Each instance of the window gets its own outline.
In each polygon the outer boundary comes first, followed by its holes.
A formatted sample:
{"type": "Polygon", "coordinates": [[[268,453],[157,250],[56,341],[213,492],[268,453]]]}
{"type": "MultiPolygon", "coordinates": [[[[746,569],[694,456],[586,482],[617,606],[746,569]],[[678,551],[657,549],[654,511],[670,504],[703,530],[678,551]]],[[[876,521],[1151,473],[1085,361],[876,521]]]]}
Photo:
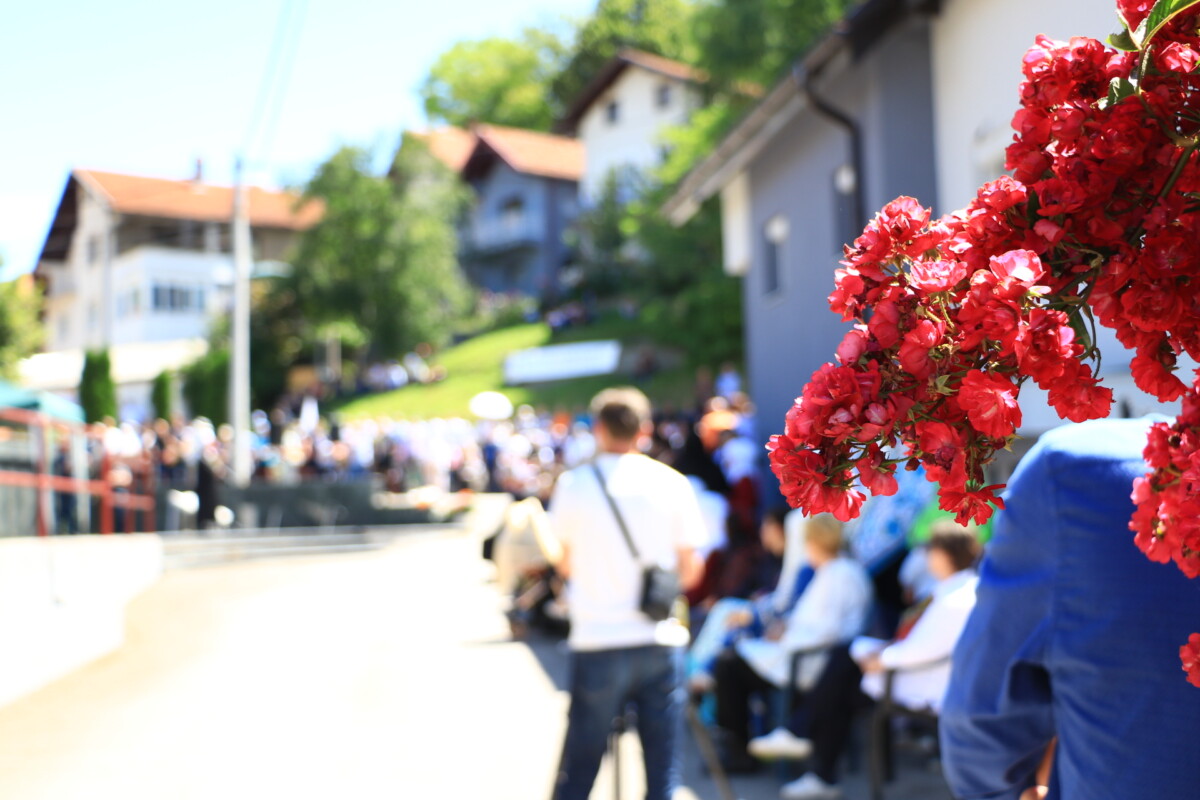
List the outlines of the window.
{"type": "Polygon", "coordinates": [[[520,223],[524,213],[524,202],[522,197],[518,196],[514,196],[505,200],[501,206],[501,218],[506,226],[514,226],[520,223]]]}
{"type": "Polygon", "coordinates": [[[205,311],[205,293],[203,289],[176,285],[153,285],[151,295],[151,306],[154,311],[176,313],[196,313],[205,311]]]}
{"type": "Polygon", "coordinates": [[[93,266],[98,265],[101,259],[102,245],[102,237],[99,235],[92,235],[87,242],[87,260],[88,264],[93,266]]]}
{"type": "Polygon", "coordinates": [[[783,246],[788,236],[789,228],[787,220],[781,215],[777,215],[768,221],[764,227],[763,292],[767,295],[774,295],[780,291],[782,283],[783,246]]]}
{"type": "Polygon", "coordinates": [[[618,122],[619,116],[619,106],[616,100],[609,102],[606,106],[605,111],[606,119],[609,124],[614,124],[618,122]]]}
{"type": "Polygon", "coordinates": [[[656,106],[659,108],[666,108],[671,104],[672,88],[670,84],[665,82],[658,85],[656,92],[656,106]]]}

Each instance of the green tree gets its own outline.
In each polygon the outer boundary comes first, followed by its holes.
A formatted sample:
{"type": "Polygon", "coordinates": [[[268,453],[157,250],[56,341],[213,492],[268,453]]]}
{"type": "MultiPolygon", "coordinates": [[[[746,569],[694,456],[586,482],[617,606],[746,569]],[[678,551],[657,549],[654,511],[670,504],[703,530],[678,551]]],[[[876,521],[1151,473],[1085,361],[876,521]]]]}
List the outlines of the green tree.
{"type": "Polygon", "coordinates": [[[79,387],[80,404],[83,410],[85,418],[88,422],[100,422],[109,417],[117,418],[117,405],[115,384],[111,375],[110,355],[107,349],[85,351],[84,362],[79,387]]]}
{"type": "Polygon", "coordinates": [[[0,284],[0,377],[11,379],[15,377],[19,361],[37,352],[43,340],[43,326],[39,318],[42,301],[41,291],[29,276],[0,284]]]}
{"type": "Polygon", "coordinates": [[[254,282],[251,294],[250,341],[250,390],[252,406],[261,409],[271,409],[286,388],[288,373],[292,367],[310,357],[316,343],[316,332],[311,329],[300,310],[294,289],[285,278],[263,278],[254,282]]]}
{"type": "Polygon", "coordinates": [[[606,63],[623,48],[634,48],[690,63],[696,54],[691,32],[694,5],[686,0],[599,0],[595,11],[579,28],[571,57],[551,83],[552,103],[565,110],[595,77],[606,63]]]}
{"type": "Polygon", "coordinates": [[[174,373],[169,370],[164,370],[157,375],[152,383],[151,401],[156,417],[163,419],[170,419],[174,411],[173,404],[174,383],[175,379],[174,373]]]}
{"type": "Polygon", "coordinates": [[[710,198],[685,225],[676,227],[662,215],[660,209],[672,192],[671,184],[651,181],[641,195],[624,207],[621,228],[636,243],[643,264],[635,273],[634,292],[642,298],[644,318],[654,326],[656,340],[677,346],[686,353],[690,363],[714,365],[726,361],[742,361],[743,323],[741,280],[724,273],[719,199],[710,198]]]}
{"type": "Polygon", "coordinates": [[[285,288],[295,294],[295,312],[310,324],[310,331],[343,330],[360,344],[355,360],[362,366],[372,359],[400,355],[421,342],[440,344],[447,340],[468,305],[470,293],[458,267],[456,226],[469,196],[457,177],[431,155],[421,140],[407,135],[396,157],[390,179],[371,173],[369,153],[353,147],[342,148],[321,166],[305,190],[308,197],[322,198],[326,208],[321,221],[303,234],[292,259],[294,273],[285,280],[285,288]]]}
{"type": "Polygon", "coordinates": [[[182,389],[191,415],[207,417],[214,425],[221,425],[228,421],[230,352],[227,346],[209,348],[208,352],[183,370],[184,383],[182,389]]]}
{"type": "Polygon", "coordinates": [[[727,88],[739,82],[750,82],[765,86],[770,85],[827,30],[842,17],[855,0],[707,0],[694,15],[694,29],[699,65],[705,69],[719,88],[727,88]]]}
{"type": "Polygon", "coordinates": [[[619,291],[628,291],[637,280],[636,252],[629,236],[626,207],[622,201],[619,182],[615,174],[610,173],[605,179],[599,196],[593,205],[578,218],[575,225],[579,239],[582,274],[579,288],[588,290],[603,296],[609,296],[619,291]]]}
{"type": "MultiPolygon", "coordinates": [[[[299,308],[294,290],[284,278],[256,278],[251,286],[250,343],[250,393],[252,407],[260,409],[271,409],[285,389],[289,370],[309,358],[317,342],[318,331],[310,325],[299,308]]],[[[228,370],[232,326],[227,315],[216,319],[209,333],[209,352],[183,371],[183,393],[192,413],[223,420],[227,414],[225,393],[228,382],[228,375],[218,375],[218,370],[228,370]]]]}
{"type": "Polygon", "coordinates": [[[529,28],[516,39],[493,37],[456,43],[438,57],[419,89],[426,115],[433,121],[465,126],[473,122],[483,122],[539,130],[549,130],[560,109],[552,104],[549,89],[550,83],[563,67],[569,49],[557,30],[529,28]]]}

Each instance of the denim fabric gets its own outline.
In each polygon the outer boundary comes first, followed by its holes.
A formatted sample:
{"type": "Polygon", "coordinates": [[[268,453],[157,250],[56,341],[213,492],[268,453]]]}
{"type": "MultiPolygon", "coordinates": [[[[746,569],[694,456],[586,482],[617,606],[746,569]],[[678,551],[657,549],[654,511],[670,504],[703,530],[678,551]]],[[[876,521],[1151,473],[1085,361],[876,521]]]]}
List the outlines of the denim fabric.
{"type": "Polygon", "coordinates": [[[1049,740],[1059,737],[1049,797],[1073,800],[1124,800],[1196,797],[1200,762],[1200,690],[1188,685],[1177,654],[1191,632],[1200,628],[1200,581],[1189,581],[1174,565],[1151,563],[1136,547],[1127,523],[1134,508],[1130,496],[1133,479],[1142,473],[1147,420],[1109,420],[1066,426],[1047,433],[1021,462],[1011,483],[980,573],[976,607],[955,650],[953,672],[943,711],[941,733],[945,774],[959,800],[991,799],[1014,800],[1030,785],[1049,740]]]}
{"type": "Polygon", "coordinates": [[[593,651],[576,651],[571,654],[570,703],[567,732],[555,796],[556,800],[588,800],[615,719],[630,706],[636,713],[637,729],[643,750],[648,800],[669,800],[682,781],[681,740],[686,691],[683,687],[684,649],[659,646],[593,651]]]}

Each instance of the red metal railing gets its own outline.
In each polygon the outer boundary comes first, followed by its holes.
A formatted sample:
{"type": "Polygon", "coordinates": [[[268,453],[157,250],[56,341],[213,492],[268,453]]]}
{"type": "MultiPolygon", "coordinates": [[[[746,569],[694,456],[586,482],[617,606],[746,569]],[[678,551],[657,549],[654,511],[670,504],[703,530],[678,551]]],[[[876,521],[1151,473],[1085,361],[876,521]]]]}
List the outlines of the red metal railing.
{"type": "Polygon", "coordinates": [[[134,457],[116,457],[107,450],[104,441],[104,428],[67,423],[27,409],[3,408],[0,412],[0,422],[9,422],[26,426],[37,442],[34,472],[0,469],[0,485],[37,490],[36,515],[36,531],[38,536],[48,536],[47,503],[51,492],[66,492],[97,497],[99,501],[99,532],[106,535],[115,531],[115,508],[124,509],[124,533],[134,533],[134,519],[141,511],[142,532],[154,532],[155,525],[154,463],[144,448],[134,457]],[[49,433],[53,429],[70,436],[83,436],[97,442],[102,454],[97,477],[77,477],[51,474],[48,469],[48,457],[50,450],[49,433]],[[114,467],[122,464],[128,469],[132,478],[128,487],[117,487],[113,481],[114,467]]]}

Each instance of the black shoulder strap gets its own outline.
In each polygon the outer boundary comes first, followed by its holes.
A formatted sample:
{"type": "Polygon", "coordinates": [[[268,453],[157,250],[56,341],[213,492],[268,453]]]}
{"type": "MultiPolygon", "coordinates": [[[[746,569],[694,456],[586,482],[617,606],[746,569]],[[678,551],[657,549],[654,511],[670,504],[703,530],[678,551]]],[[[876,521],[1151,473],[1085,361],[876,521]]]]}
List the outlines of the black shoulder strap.
{"type": "Polygon", "coordinates": [[[633,541],[618,507],[614,499],[607,488],[606,481],[597,463],[592,460],[591,465],[601,489],[611,509],[634,560],[640,562],[640,555],[633,541]]]}

